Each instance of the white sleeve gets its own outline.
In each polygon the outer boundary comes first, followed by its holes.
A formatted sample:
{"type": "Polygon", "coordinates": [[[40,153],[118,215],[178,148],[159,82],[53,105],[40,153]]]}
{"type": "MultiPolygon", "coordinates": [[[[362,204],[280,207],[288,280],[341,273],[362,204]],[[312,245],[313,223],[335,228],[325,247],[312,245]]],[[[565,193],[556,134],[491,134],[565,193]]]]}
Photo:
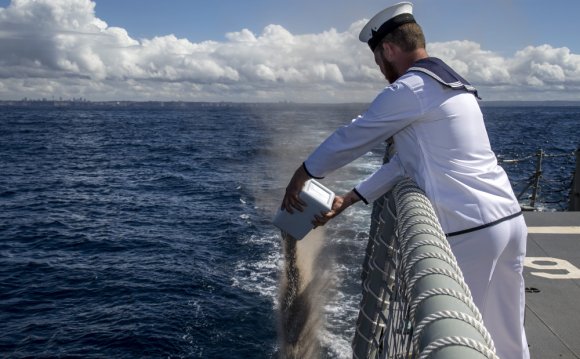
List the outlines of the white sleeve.
{"type": "Polygon", "coordinates": [[[364,115],[360,116],[347,125],[338,129],[321,144],[304,162],[304,167],[312,177],[321,178],[358,158],[408,125],[420,116],[421,108],[419,101],[413,91],[403,84],[396,82],[380,93],[364,115]]]}
{"type": "Polygon", "coordinates": [[[356,186],[354,190],[366,204],[373,202],[388,191],[399,181],[406,175],[400,161],[397,153],[391,159],[371,175],[356,186]]]}

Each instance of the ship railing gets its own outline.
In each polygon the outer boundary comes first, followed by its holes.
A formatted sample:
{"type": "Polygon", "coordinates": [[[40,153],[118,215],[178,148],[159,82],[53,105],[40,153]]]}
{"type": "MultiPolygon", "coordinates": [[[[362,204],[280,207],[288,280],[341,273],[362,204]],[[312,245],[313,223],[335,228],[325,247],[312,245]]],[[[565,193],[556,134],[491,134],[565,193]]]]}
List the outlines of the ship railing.
{"type": "Polygon", "coordinates": [[[538,210],[539,206],[555,208],[559,209],[580,210],[577,204],[579,200],[579,186],[569,182],[560,178],[554,178],[554,174],[546,176],[544,169],[545,161],[557,161],[555,167],[567,167],[572,166],[574,158],[576,158],[576,170],[570,172],[573,174],[572,178],[578,178],[578,171],[580,160],[580,149],[573,152],[551,154],[547,153],[542,149],[538,149],[534,154],[518,158],[509,159],[499,158],[498,163],[507,169],[511,166],[525,165],[532,174],[528,177],[520,180],[512,181],[512,186],[517,192],[516,196],[523,210],[531,211],[538,210]],[[531,166],[535,166],[533,172],[531,166]],[[565,194],[569,191],[569,195],[565,194]]]}
{"type": "Polygon", "coordinates": [[[367,246],[362,275],[363,293],[353,345],[353,357],[358,359],[411,358],[497,358],[492,340],[482,321],[480,313],[474,304],[470,293],[436,216],[432,205],[421,189],[411,179],[405,179],[397,184],[391,191],[375,202],[373,209],[369,242],[367,246]]]}

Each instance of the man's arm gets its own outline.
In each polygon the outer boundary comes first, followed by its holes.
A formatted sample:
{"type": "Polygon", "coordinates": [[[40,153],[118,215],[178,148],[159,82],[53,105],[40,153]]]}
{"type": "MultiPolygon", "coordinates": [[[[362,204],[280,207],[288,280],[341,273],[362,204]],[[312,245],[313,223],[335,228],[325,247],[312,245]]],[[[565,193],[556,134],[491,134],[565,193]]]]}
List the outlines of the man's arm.
{"type": "Polygon", "coordinates": [[[405,171],[400,161],[398,153],[394,153],[388,162],[384,164],[376,171],[356,186],[355,190],[359,195],[367,204],[373,202],[387,192],[398,182],[405,177],[405,171]]]}
{"type": "Polygon", "coordinates": [[[339,128],[311,153],[304,162],[311,176],[324,177],[370,151],[382,142],[396,134],[422,116],[422,106],[416,94],[407,86],[400,84],[393,84],[378,95],[365,113],[354,120],[348,125],[339,128]]]}

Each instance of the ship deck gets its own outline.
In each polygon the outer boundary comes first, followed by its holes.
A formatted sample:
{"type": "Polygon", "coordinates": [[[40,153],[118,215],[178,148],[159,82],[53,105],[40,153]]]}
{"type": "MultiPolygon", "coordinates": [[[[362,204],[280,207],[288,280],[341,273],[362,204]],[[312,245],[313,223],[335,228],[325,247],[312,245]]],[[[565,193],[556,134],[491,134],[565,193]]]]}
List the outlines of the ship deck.
{"type": "Polygon", "coordinates": [[[578,307],[580,295],[580,212],[524,212],[528,228],[528,239],[526,263],[524,270],[524,276],[526,283],[526,309],[525,326],[532,359],[572,358],[580,359],[580,317],[578,307]]]}

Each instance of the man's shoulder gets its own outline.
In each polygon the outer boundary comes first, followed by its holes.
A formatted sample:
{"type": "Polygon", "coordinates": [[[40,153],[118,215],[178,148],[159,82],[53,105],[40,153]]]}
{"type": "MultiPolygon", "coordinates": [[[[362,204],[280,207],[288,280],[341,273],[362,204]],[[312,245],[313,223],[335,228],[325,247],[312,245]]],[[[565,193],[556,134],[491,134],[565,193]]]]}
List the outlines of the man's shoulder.
{"type": "Polygon", "coordinates": [[[406,99],[412,100],[411,99],[416,97],[415,90],[416,85],[409,81],[405,81],[401,78],[392,83],[388,86],[384,88],[381,92],[378,97],[387,98],[392,99],[390,100],[400,102],[406,99]]]}
{"type": "Polygon", "coordinates": [[[374,113],[394,113],[401,114],[405,113],[410,114],[420,111],[421,106],[420,95],[420,85],[413,82],[412,80],[401,77],[381,91],[372,103],[369,109],[369,112],[374,113]]]}
{"type": "Polygon", "coordinates": [[[408,73],[400,77],[388,86],[380,93],[378,97],[384,99],[388,98],[391,101],[393,101],[399,104],[406,103],[417,105],[416,102],[424,91],[425,84],[425,80],[422,76],[414,74],[408,73]]]}
{"type": "Polygon", "coordinates": [[[413,72],[408,72],[402,75],[394,84],[398,82],[402,85],[408,88],[414,92],[421,90],[433,80],[428,75],[418,72],[411,71],[413,72]]]}

